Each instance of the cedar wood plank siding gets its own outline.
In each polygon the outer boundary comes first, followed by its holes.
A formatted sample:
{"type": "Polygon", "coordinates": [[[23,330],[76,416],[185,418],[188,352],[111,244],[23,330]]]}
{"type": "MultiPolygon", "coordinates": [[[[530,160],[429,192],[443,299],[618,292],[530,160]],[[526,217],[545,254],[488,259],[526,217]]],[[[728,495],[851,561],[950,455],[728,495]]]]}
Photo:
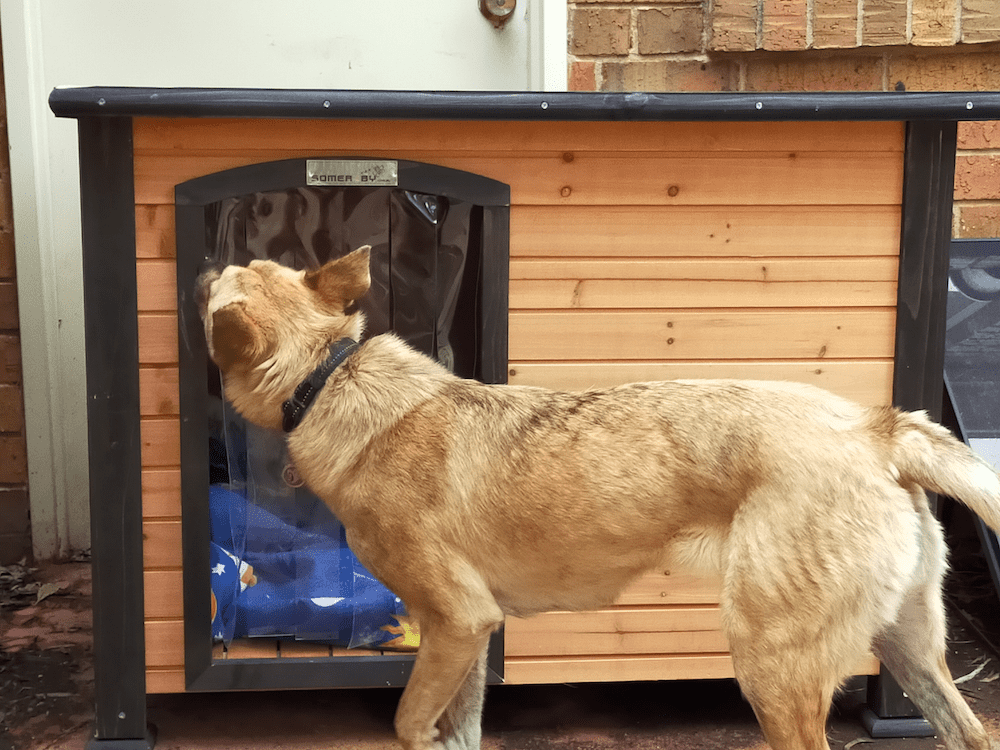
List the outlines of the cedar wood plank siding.
{"type": "MultiPolygon", "coordinates": [[[[901,123],[762,123],[209,120],[137,118],[134,122],[135,176],[143,474],[144,564],[148,692],[184,691],[184,675],[177,336],[173,191],[176,183],[245,164],[302,156],[372,156],[415,160],[471,171],[511,185],[509,381],[574,390],[632,381],[685,377],[743,377],[808,381],[866,403],[891,403],[905,126],[901,123]]],[[[505,636],[505,681],[515,683],[714,677],[733,675],[722,634],[714,584],[659,570],[637,582],[613,608],[595,613],[552,613],[528,620],[509,620],[505,636]]],[[[227,655],[286,658],[331,653],[326,647],[267,643],[235,644],[227,655]]],[[[873,663],[859,666],[859,671],[878,671],[873,663]]]]}

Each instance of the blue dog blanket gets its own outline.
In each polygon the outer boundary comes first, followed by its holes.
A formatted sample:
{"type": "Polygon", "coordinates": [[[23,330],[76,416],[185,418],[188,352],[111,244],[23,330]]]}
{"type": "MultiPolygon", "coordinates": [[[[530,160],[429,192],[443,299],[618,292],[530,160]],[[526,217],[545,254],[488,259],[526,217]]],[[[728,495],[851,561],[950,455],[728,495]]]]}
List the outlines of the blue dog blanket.
{"type": "Polygon", "coordinates": [[[213,603],[212,637],[229,643],[234,638],[260,636],[317,641],[344,647],[415,649],[419,638],[402,601],[372,576],[348,548],[344,527],[317,497],[301,489],[287,496],[270,497],[260,504],[249,502],[244,495],[222,485],[211,485],[209,495],[211,534],[211,572],[213,603]]]}

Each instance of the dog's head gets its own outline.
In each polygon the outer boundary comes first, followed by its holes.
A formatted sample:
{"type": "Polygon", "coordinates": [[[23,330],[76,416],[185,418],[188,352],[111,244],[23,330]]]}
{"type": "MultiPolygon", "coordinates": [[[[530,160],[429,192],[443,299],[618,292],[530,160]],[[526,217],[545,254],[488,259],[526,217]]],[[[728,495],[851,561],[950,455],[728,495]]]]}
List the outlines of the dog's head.
{"type": "Polygon", "coordinates": [[[197,278],[195,296],[203,323],[209,354],[223,374],[227,398],[250,420],[269,427],[280,420],[280,410],[267,411],[258,416],[252,402],[281,402],[295,386],[325,355],[326,348],[331,342],[344,337],[360,339],[364,324],[363,315],[355,309],[354,303],[368,291],[370,284],[370,247],[366,246],[314,270],[296,271],[271,261],[254,260],[247,266],[226,266],[206,270],[197,278]]]}

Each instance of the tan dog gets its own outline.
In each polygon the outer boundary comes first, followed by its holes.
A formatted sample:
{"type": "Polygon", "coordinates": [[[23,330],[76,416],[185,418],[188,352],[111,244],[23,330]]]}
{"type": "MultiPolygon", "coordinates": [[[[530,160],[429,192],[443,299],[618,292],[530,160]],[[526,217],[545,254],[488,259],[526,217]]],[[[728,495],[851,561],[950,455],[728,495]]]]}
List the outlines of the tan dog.
{"type": "MultiPolygon", "coordinates": [[[[962,499],[994,529],[1000,528],[1000,478],[948,432],[919,414],[863,407],[804,384],[680,380],[566,394],[531,387],[489,386],[457,378],[390,334],[363,342],[332,374],[287,440],[290,453],[304,481],[344,523],[352,550],[418,617],[423,641],[396,717],[397,735],[405,748],[478,748],[486,641],[508,614],[523,616],[550,610],[583,610],[609,605],[629,582],[656,565],[685,566],[722,573],[721,607],[738,679],[773,749],[826,748],[825,724],[833,693],[870,649],[885,663],[951,748],[988,748],[988,737],[955,688],[944,661],[945,629],[940,588],[946,558],[942,535],[922,488],[962,499]]],[[[267,261],[206,272],[199,279],[199,300],[210,354],[223,373],[226,396],[250,422],[280,428],[284,403],[327,355],[331,341],[362,336],[363,318],[349,307],[370,286],[368,247],[310,272],[297,272],[267,261]]]]}

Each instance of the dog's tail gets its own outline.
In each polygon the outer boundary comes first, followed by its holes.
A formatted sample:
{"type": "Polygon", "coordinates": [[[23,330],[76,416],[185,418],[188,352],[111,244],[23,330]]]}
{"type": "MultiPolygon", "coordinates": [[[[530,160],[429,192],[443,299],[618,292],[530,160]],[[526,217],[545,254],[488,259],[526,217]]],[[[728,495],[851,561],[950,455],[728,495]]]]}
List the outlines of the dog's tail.
{"type": "Polygon", "coordinates": [[[1000,531],[1000,475],[946,429],[930,420],[924,412],[907,412],[889,408],[882,410],[873,427],[890,441],[890,455],[903,483],[914,483],[928,490],[954,498],[969,507],[995,531],[1000,531]]]}

